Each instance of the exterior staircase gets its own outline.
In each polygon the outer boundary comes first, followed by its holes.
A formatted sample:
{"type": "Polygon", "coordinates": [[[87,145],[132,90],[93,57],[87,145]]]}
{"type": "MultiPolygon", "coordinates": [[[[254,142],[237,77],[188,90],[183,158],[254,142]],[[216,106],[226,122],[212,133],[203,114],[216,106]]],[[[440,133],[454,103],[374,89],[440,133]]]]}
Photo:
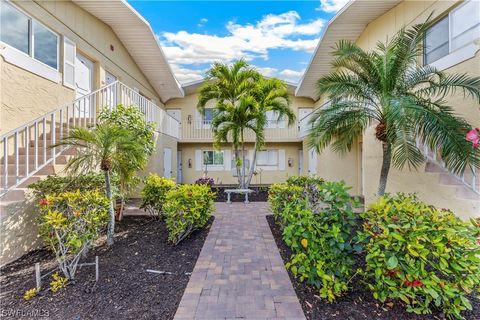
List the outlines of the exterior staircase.
{"type": "Polygon", "coordinates": [[[36,223],[34,205],[27,193],[28,185],[51,174],[60,173],[71,156],[75,154],[75,150],[61,147],[50,148],[61,140],[74,127],[90,128],[96,125],[96,117],[100,111],[106,108],[112,110],[119,104],[137,106],[143,113],[146,121],[155,123],[155,131],[178,139],[180,130],[178,121],[169,115],[162,109],[136,91],[117,81],[50,112],[0,136],[0,266],[16,259],[25,253],[40,245],[36,223]]]}
{"type": "Polygon", "coordinates": [[[425,168],[425,172],[435,174],[439,176],[438,180],[439,184],[446,186],[450,186],[455,188],[455,196],[459,199],[471,201],[478,201],[480,204],[480,179],[478,179],[478,175],[467,169],[463,176],[459,176],[451,173],[446,170],[442,165],[435,162],[431,160],[428,160],[425,168]]]}

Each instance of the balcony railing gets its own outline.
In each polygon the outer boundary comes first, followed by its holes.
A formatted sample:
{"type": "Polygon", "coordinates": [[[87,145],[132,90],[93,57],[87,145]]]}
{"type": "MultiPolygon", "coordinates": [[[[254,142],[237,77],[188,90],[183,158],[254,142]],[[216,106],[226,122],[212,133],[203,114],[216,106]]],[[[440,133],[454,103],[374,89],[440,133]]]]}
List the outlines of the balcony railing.
{"type": "Polygon", "coordinates": [[[117,81],[79,98],[67,104],[0,136],[0,157],[1,161],[0,168],[0,174],[1,196],[11,189],[15,188],[49,164],[54,163],[56,158],[62,153],[63,148],[49,148],[66,136],[72,127],[82,127],[87,128],[95,126],[98,113],[104,108],[113,109],[119,104],[137,106],[142,111],[147,122],[154,122],[156,131],[175,138],[179,139],[179,122],[158,106],[132,89],[122,83],[117,81]]]}
{"type": "MultiPolygon", "coordinates": [[[[268,142],[280,142],[301,141],[301,138],[299,134],[299,129],[297,124],[288,127],[287,122],[282,120],[278,121],[272,120],[274,121],[267,121],[265,128],[265,140],[268,142]]],[[[198,120],[181,124],[181,142],[191,142],[202,141],[209,142],[213,140],[213,133],[211,123],[211,121],[203,120],[198,120]]],[[[252,131],[247,129],[247,130],[244,134],[245,141],[250,142],[255,142],[255,135],[252,131]]]]}

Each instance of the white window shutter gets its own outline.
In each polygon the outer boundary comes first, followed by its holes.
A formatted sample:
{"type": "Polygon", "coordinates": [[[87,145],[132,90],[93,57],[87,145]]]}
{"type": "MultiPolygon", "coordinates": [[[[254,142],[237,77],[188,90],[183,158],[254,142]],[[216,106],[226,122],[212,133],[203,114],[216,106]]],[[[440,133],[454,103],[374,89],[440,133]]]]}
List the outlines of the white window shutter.
{"type": "Polygon", "coordinates": [[[202,169],[203,163],[202,150],[197,150],[199,149],[195,150],[195,170],[197,171],[201,171],[202,169]]]}
{"type": "Polygon", "coordinates": [[[229,150],[225,149],[224,151],[223,149],[224,155],[224,161],[225,171],[230,171],[231,169],[231,161],[232,159],[231,154],[231,150],[229,150]]]}
{"type": "Polygon", "coordinates": [[[279,149],[278,152],[279,161],[278,162],[279,169],[280,171],[284,171],[285,169],[285,156],[286,158],[285,150],[283,149],[279,149]]]}
{"type": "Polygon", "coordinates": [[[63,84],[71,88],[75,88],[75,66],[76,46],[74,42],[64,36],[63,39],[64,41],[63,46],[64,44],[63,67],[63,84]]]}

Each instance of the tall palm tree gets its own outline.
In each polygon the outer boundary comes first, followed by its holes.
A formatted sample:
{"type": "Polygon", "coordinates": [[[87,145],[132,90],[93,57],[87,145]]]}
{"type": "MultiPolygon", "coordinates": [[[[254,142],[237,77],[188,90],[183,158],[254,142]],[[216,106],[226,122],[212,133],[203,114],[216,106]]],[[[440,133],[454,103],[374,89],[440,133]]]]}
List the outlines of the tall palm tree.
{"type": "Polygon", "coordinates": [[[274,78],[266,79],[262,77],[257,83],[256,87],[252,94],[257,102],[256,135],[253,158],[251,164],[247,181],[245,187],[248,188],[251,182],[255,168],[256,162],[257,151],[261,149],[265,144],[264,137],[265,124],[267,123],[266,114],[269,111],[274,111],[277,117],[276,121],[286,119],[288,127],[295,123],[295,115],[293,111],[290,107],[290,100],[287,86],[284,81],[274,78]]]}
{"type": "Polygon", "coordinates": [[[205,106],[211,101],[215,102],[214,115],[212,123],[212,127],[217,148],[220,142],[229,142],[229,135],[232,140],[236,161],[235,161],[239,184],[242,189],[245,185],[245,174],[246,170],[244,138],[244,134],[247,127],[253,128],[253,117],[255,100],[251,97],[251,93],[254,89],[256,85],[256,81],[260,78],[260,74],[243,60],[238,60],[231,65],[220,63],[214,63],[211,69],[207,73],[205,79],[205,83],[200,90],[197,108],[203,116],[205,112],[205,106]],[[239,161],[239,149],[243,149],[242,156],[242,162],[239,161]],[[240,163],[243,169],[244,170],[240,170],[240,163]]]}
{"type": "Polygon", "coordinates": [[[66,170],[75,173],[83,173],[100,168],[104,172],[105,178],[105,189],[107,197],[110,201],[109,212],[109,222],[107,230],[107,244],[112,246],[115,224],[115,214],[113,206],[111,183],[110,178],[111,172],[121,172],[129,170],[133,167],[140,169],[144,158],[144,146],[138,144],[136,140],[129,131],[115,124],[107,123],[103,123],[90,130],[83,128],[75,128],[70,131],[68,135],[59,142],[55,147],[62,146],[72,147],[76,149],[77,153],[66,165],[66,170]]]}
{"type": "Polygon", "coordinates": [[[308,139],[309,147],[315,147],[318,153],[331,144],[334,151],[342,153],[350,149],[356,138],[364,132],[372,124],[376,125],[375,137],[382,143],[383,158],[378,191],[379,196],[384,194],[391,164],[400,169],[407,165],[416,169],[425,160],[417,144],[417,140],[441,156],[448,169],[456,173],[463,172],[466,167],[474,168],[479,166],[479,152],[475,152],[465,138],[465,133],[471,128],[466,121],[456,115],[451,107],[446,105],[443,99],[448,95],[460,92],[480,101],[480,77],[470,77],[466,74],[446,74],[429,65],[415,66],[422,53],[422,45],[426,30],[430,25],[427,23],[400,30],[391,40],[384,43],[378,43],[375,51],[365,51],[351,41],[339,41],[333,53],[334,59],[332,63],[335,70],[317,81],[318,94],[330,96],[331,105],[318,109],[314,114],[310,122],[312,126],[308,139]]]}

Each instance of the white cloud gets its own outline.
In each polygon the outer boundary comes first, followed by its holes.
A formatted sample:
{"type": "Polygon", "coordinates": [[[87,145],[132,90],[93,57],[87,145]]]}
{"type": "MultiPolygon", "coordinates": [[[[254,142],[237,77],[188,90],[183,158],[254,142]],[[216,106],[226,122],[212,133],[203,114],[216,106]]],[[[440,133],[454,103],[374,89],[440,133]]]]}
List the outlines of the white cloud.
{"type": "MultiPolygon", "coordinates": [[[[245,58],[248,62],[257,59],[268,60],[269,51],[273,49],[288,49],[298,51],[313,52],[317,44],[319,35],[325,24],[325,20],[319,19],[303,23],[299,14],[294,10],[277,15],[273,14],[265,15],[261,20],[251,24],[241,24],[230,21],[225,25],[227,34],[223,36],[195,33],[185,31],[171,32],[165,32],[159,36],[164,51],[178,80],[183,83],[201,79],[207,69],[199,69],[198,66],[203,67],[216,61],[231,62],[236,59],[245,58]]],[[[299,71],[287,69],[280,70],[275,68],[265,67],[257,68],[264,76],[277,77],[292,82],[297,82],[303,73],[303,69],[299,71]]],[[[208,22],[208,18],[201,18],[199,27],[208,22]]]]}
{"type": "Polygon", "coordinates": [[[200,21],[201,22],[196,25],[199,27],[204,27],[204,26],[208,21],[208,19],[206,18],[201,18],[200,21]]]}
{"type": "Polygon", "coordinates": [[[192,69],[185,67],[180,66],[176,64],[171,64],[171,67],[174,74],[178,81],[183,84],[186,83],[193,81],[202,79],[204,74],[206,70],[204,69],[192,69]]]}
{"type": "Polygon", "coordinates": [[[198,64],[211,63],[218,60],[227,62],[244,57],[247,61],[257,58],[268,59],[268,52],[272,49],[289,49],[300,51],[312,52],[318,43],[317,35],[322,31],[325,21],[320,19],[305,23],[300,23],[301,18],[296,11],[290,11],[279,15],[270,14],[265,16],[254,24],[239,24],[231,21],[225,26],[229,34],[222,36],[194,33],[190,33],[186,31],[168,32],[163,33],[160,37],[165,53],[171,63],[182,64],[198,64]]]}
{"type": "Polygon", "coordinates": [[[324,12],[334,13],[338,11],[350,1],[348,0],[320,0],[320,7],[316,9],[318,10],[316,11],[326,11],[324,12]]]}

